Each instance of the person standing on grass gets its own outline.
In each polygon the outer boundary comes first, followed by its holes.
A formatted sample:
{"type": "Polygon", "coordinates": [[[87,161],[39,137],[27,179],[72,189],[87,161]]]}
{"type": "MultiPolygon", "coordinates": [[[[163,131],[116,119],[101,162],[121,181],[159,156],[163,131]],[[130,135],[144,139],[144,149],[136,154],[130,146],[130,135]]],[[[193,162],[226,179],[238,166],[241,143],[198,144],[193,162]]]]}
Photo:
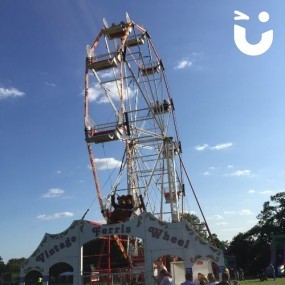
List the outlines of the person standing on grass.
{"type": "Polygon", "coordinates": [[[228,285],[232,284],[230,282],[230,278],[228,273],[227,272],[223,272],[222,275],[222,280],[217,284],[220,285],[228,285]]]}
{"type": "Polygon", "coordinates": [[[274,267],[272,263],[271,263],[269,267],[270,268],[270,272],[272,276],[273,279],[276,280],[275,268],[274,267]]]}

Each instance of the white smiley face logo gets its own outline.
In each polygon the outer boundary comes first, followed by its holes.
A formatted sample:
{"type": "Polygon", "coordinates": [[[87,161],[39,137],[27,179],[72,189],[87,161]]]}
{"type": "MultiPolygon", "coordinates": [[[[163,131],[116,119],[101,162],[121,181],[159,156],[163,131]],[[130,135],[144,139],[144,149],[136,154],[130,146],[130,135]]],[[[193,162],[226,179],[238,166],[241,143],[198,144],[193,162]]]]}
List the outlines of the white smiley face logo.
{"type": "MultiPolygon", "coordinates": [[[[266,52],[270,47],[273,41],[273,30],[270,30],[261,34],[261,40],[256,44],[251,44],[247,41],[246,36],[246,29],[243,27],[239,25],[235,24],[234,27],[234,40],[237,47],[240,51],[248,55],[253,56],[257,56],[262,54],[266,52]]],[[[239,11],[234,11],[235,15],[234,20],[249,20],[249,16],[239,11]]],[[[268,13],[264,11],[260,13],[258,17],[260,21],[264,23],[268,21],[270,17],[268,13]]]]}

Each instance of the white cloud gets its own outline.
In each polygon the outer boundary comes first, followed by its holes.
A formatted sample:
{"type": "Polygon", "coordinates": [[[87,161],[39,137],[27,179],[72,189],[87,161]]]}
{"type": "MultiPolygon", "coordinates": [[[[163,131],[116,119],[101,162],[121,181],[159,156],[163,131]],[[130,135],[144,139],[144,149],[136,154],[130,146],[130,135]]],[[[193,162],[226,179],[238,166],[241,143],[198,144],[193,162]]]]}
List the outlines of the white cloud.
{"type": "Polygon", "coordinates": [[[52,188],[50,189],[49,190],[49,191],[43,194],[42,197],[47,198],[55,198],[60,197],[64,194],[64,190],[59,188],[52,188]]]}
{"type": "MultiPolygon", "coordinates": [[[[121,161],[117,160],[114,158],[95,158],[95,163],[97,168],[101,170],[112,169],[120,166],[121,165],[121,161]]],[[[88,165],[88,168],[91,169],[91,167],[92,166],[88,165]]]]}
{"type": "Polygon", "coordinates": [[[249,189],[251,190],[248,190],[248,194],[253,194],[257,193],[261,195],[273,195],[276,191],[276,193],[278,192],[282,192],[282,190],[278,191],[269,190],[257,191],[253,189],[249,189]]]}
{"type": "Polygon", "coordinates": [[[18,97],[22,97],[26,94],[24,92],[20,91],[19,90],[15,88],[11,88],[9,89],[0,87],[0,100],[10,98],[18,97]]]}
{"type": "Polygon", "coordinates": [[[105,158],[107,159],[103,158],[105,159],[95,159],[95,162],[98,168],[102,170],[106,169],[110,169],[115,168],[120,166],[121,162],[122,161],[119,161],[113,158],[105,158]]]}
{"type": "Polygon", "coordinates": [[[211,170],[215,170],[219,168],[217,167],[212,166],[208,168],[211,170]]]}
{"type": "Polygon", "coordinates": [[[219,144],[212,147],[210,148],[213,150],[222,150],[226,149],[230,147],[232,147],[233,144],[231,143],[222,143],[224,144],[219,144]]]}
{"type": "Polygon", "coordinates": [[[239,211],[238,214],[242,216],[246,216],[253,215],[254,214],[251,210],[247,209],[243,209],[239,211]]]}
{"type": "Polygon", "coordinates": [[[220,226],[224,226],[229,224],[226,222],[218,222],[220,223],[216,223],[216,225],[220,226]]]}
{"type": "Polygon", "coordinates": [[[37,218],[41,220],[51,220],[63,218],[73,217],[74,215],[73,213],[69,212],[58,212],[60,213],[55,213],[51,215],[41,214],[43,215],[38,215],[37,218]]]}
{"type": "MultiPolygon", "coordinates": [[[[101,72],[100,77],[103,78],[113,78],[114,76],[114,71],[112,68],[112,70],[101,72]]],[[[118,71],[116,69],[115,74],[116,75],[118,75],[118,71]]]]}
{"type": "Polygon", "coordinates": [[[211,174],[221,168],[217,167],[211,166],[212,167],[208,167],[208,171],[206,171],[202,174],[206,176],[208,175],[212,175],[211,174]]]}
{"type": "Polygon", "coordinates": [[[230,143],[226,143],[218,144],[214,146],[210,146],[207,144],[199,145],[195,146],[195,149],[198,151],[203,151],[207,149],[214,150],[222,150],[232,147],[233,143],[229,142],[230,143]]]}
{"type": "Polygon", "coordinates": [[[266,190],[259,192],[261,195],[272,195],[274,192],[270,190],[266,190]]]}
{"type": "MultiPolygon", "coordinates": [[[[93,85],[89,87],[88,91],[89,101],[91,102],[95,102],[101,104],[109,103],[108,99],[104,90],[105,87],[105,89],[111,99],[118,102],[119,100],[119,93],[118,86],[115,81],[113,82],[109,82],[102,85],[102,88],[99,83],[93,84],[93,85]]],[[[124,89],[124,100],[128,97],[132,97],[134,93],[132,89],[128,87],[124,89]]],[[[84,93],[85,92],[81,93],[84,94],[84,93]]]]}
{"type": "Polygon", "coordinates": [[[257,195],[257,193],[261,195],[273,195],[273,194],[278,192],[282,192],[285,191],[281,189],[276,191],[270,190],[268,190],[258,191],[254,189],[250,189],[249,191],[248,189],[248,194],[252,194],[256,193],[257,195]]]}
{"type": "Polygon", "coordinates": [[[246,169],[244,170],[238,170],[232,173],[231,175],[234,176],[250,176],[251,174],[251,170],[246,169]]]}
{"type": "Polygon", "coordinates": [[[45,82],[46,85],[52,87],[56,87],[56,84],[49,82],[45,82]]]}
{"type": "Polygon", "coordinates": [[[193,66],[192,65],[192,61],[191,61],[188,59],[183,59],[182,61],[181,59],[175,67],[175,69],[183,69],[189,67],[193,66]]]}
{"type": "Polygon", "coordinates": [[[99,83],[97,83],[92,86],[93,87],[89,87],[88,91],[89,101],[92,102],[102,103],[106,103],[108,102],[101,87],[99,83]]]}
{"type": "Polygon", "coordinates": [[[207,218],[210,220],[221,220],[225,218],[218,214],[216,215],[214,215],[210,217],[207,218]]]}
{"type": "Polygon", "coordinates": [[[206,144],[201,145],[195,146],[195,149],[198,151],[202,151],[210,147],[206,144]]]}

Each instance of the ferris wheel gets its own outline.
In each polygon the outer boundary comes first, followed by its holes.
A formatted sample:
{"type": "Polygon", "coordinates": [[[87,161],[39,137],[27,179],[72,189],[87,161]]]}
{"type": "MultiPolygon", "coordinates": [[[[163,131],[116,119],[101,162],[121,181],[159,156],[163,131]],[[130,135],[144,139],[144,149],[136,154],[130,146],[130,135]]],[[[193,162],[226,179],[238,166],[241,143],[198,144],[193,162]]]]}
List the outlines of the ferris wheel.
{"type": "Polygon", "coordinates": [[[103,215],[107,220],[109,214],[112,210],[113,196],[131,195],[136,215],[146,210],[161,220],[173,222],[180,220],[183,209],[184,188],[180,158],[181,154],[181,146],[175,120],[174,105],[166,79],[163,63],[157,52],[149,34],[145,29],[135,23],[126,14],[126,21],[109,25],[105,19],[103,27],[92,44],[87,47],[87,52],[85,78],[85,138],[87,145],[99,203],[103,215]]]}

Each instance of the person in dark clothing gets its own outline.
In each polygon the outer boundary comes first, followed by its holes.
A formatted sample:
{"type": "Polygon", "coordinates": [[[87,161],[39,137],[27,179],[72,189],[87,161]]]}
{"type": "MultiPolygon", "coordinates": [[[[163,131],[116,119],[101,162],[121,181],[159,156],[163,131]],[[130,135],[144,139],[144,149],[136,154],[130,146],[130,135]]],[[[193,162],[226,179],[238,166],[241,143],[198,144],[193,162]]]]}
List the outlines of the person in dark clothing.
{"type": "Polygon", "coordinates": [[[132,214],[133,205],[132,200],[132,196],[130,195],[124,196],[126,195],[118,196],[117,201],[118,199],[118,203],[115,202],[115,198],[113,194],[111,197],[111,204],[115,211],[111,212],[110,211],[108,223],[121,223],[129,219],[132,214]]]}
{"type": "Polygon", "coordinates": [[[264,269],[260,270],[259,277],[260,281],[267,281],[268,279],[266,274],[264,270],[262,270],[264,269]]]}
{"type": "Polygon", "coordinates": [[[227,272],[223,272],[225,273],[222,273],[222,280],[217,284],[220,285],[230,285],[230,277],[228,273],[227,272]]]}
{"type": "Polygon", "coordinates": [[[195,285],[193,281],[193,277],[192,273],[188,272],[185,274],[185,282],[181,283],[181,285],[195,285]]]}
{"type": "Polygon", "coordinates": [[[112,195],[111,198],[111,204],[112,206],[115,210],[119,208],[124,208],[125,204],[125,198],[124,194],[123,196],[118,196],[117,199],[118,203],[115,202],[115,195],[112,195]]]}
{"type": "Polygon", "coordinates": [[[133,210],[134,207],[133,203],[133,199],[132,195],[128,194],[130,195],[125,196],[125,201],[124,208],[128,209],[129,210],[133,210]]]}

